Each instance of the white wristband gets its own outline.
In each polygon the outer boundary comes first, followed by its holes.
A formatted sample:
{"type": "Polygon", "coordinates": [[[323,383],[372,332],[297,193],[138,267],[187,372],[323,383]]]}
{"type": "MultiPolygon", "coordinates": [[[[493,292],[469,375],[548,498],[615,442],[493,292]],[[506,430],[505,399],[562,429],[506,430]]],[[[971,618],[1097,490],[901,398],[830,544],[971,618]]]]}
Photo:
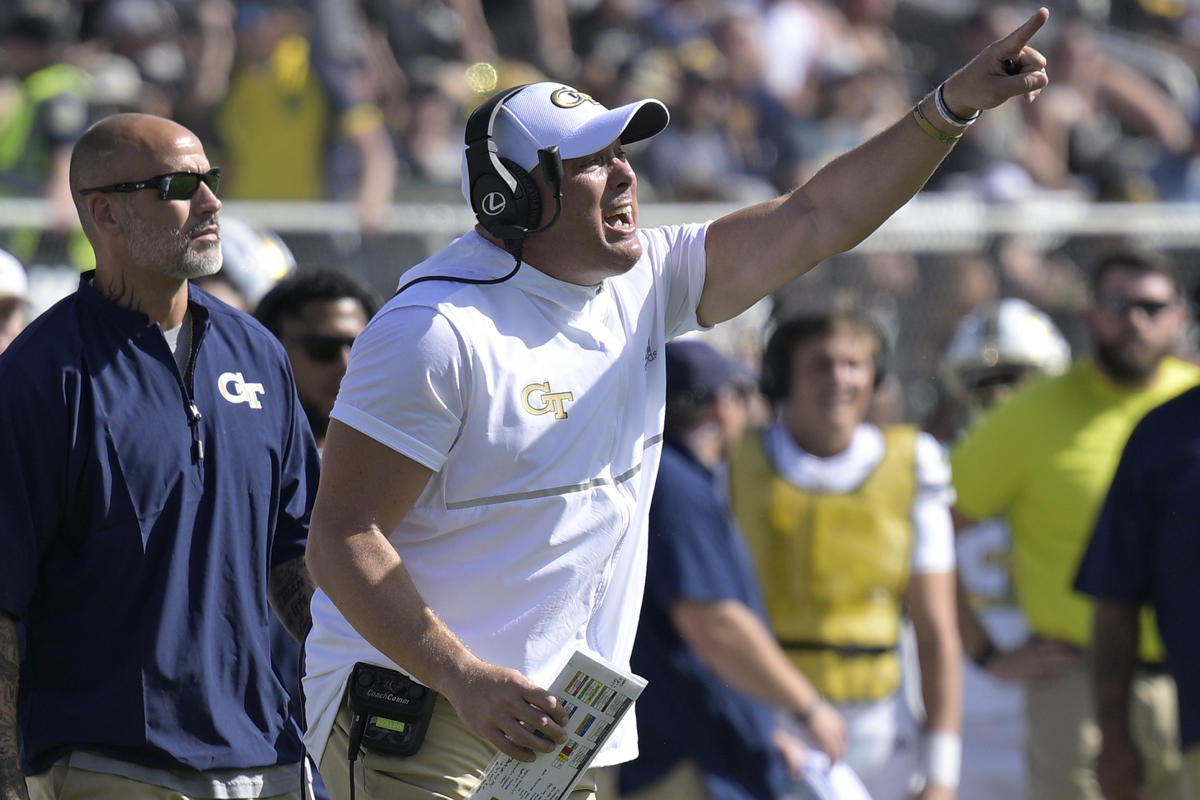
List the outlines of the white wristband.
{"type": "Polygon", "coordinates": [[[954,732],[936,730],[924,735],[921,741],[921,762],[920,767],[926,778],[926,783],[934,783],[950,789],[956,789],[959,783],[961,768],[962,741],[960,736],[954,732]]]}
{"type": "Polygon", "coordinates": [[[934,93],[935,106],[940,116],[949,124],[957,128],[966,128],[978,119],[981,115],[981,110],[977,109],[970,117],[962,117],[958,115],[951,110],[946,102],[944,94],[945,82],[939,85],[934,93]]]}

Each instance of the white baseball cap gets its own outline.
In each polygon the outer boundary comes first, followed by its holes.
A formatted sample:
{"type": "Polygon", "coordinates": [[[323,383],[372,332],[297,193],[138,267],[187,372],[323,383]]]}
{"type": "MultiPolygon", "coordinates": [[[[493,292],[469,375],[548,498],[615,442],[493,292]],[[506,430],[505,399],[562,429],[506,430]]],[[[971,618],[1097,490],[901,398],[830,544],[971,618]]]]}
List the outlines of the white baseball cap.
{"type": "Polygon", "coordinates": [[[0,298],[15,297],[25,300],[29,300],[29,286],[26,273],[20,262],[8,252],[0,250],[0,298]]]}
{"type": "MultiPolygon", "coordinates": [[[[541,82],[528,85],[504,102],[495,120],[493,133],[498,155],[517,164],[529,172],[539,165],[538,150],[557,144],[562,159],[576,158],[597,152],[617,141],[626,144],[650,138],[662,131],[669,122],[669,112],[663,103],[655,99],[646,99],[610,110],[585,93],[558,82],[541,82]]],[[[470,184],[464,145],[462,164],[462,188],[464,197],[470,202],[470,184]]]]}

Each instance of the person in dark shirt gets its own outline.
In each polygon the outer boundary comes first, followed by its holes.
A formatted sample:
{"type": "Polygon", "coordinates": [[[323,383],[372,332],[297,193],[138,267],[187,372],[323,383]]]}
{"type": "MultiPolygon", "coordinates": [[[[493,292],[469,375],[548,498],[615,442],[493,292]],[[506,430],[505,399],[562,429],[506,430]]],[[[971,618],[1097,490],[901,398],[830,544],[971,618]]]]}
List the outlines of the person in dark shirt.
{"type": "Polygon", "coordinates": [[[1185,768],[1195,790],[1200,787],[1200,643],[1194,633],[1194,613],[1200,605],[1200,586],[1195,579],[1200,560],[1200,542],[1194,532],[1200,514],[1200,495],[1194,490],[1200,477],[1200,389],[1193,388],[1147,413],[1128,440],[1077,575],[1074,588],[1094,598],[1092,682],[1102,740],[1096,773],[1104,797],[1121,800],[1143,797],[1153,771],[1142,762],[1155,756],[1135,744],[1134,727],[1145,727],[1133,695],[1147,688],[1136,688],[1135,675],[1148,669],[1137,653],[1143,605],[1151,605],[1166,651],[1166,670],[1174,678],[1178,704],[1179,734],[1185,768]]]}
{"type": "Polygon", "coordinates": [[[96,252],[97,268],[81,276],[78,290],[42,314],[0,357],[0,501],[2,565],[0,569],[0,797],[11,798],[299,798],[304,788],[298,732],[288,715],[288,694],[272,666],[267,626],[273,608],[295,638],[302,639],[310,625],[308,605],[313,589],[302,559],[319,463],[283,348],[263,326],[189,283],[220,268],[218,172],[191,131],[163,117],[122,113],[100,120],[82,136],[71,155],[70,184],[84,230],[96,252]]]}
{"type": "Polygon", "coordinates": [[[707,798],[711,800],[745,800],[792,797],[805,760],[803,743],[780,727],[775,715],[788,712],[801,721],[819,747],[836,760],[845,748],[844,722],[839,714],[791,664],[770,630],[753,560],[730,511],[723,477],[728,456],[740,441],[748,419],[744,389],[748,380],[734,364],[705,343],[685,340],[666,344],[667,397],[663,453],[650,511],[646,590],[631,665],[650,682],[638,701],[639,757],[620,769],[621,791],[628,798],[707,798]]]}

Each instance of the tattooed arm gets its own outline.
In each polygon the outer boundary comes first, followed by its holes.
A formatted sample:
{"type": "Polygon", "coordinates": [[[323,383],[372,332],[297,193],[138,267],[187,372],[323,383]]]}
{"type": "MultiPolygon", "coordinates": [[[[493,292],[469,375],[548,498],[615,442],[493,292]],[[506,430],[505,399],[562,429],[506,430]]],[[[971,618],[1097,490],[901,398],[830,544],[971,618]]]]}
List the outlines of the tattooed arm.
{"type": "Polygon", "coordinates": [[[0,611],[0,800],[29,800],[26,784],[20,768],[17,743],[17,710],[16,706],[19,668],[17,625],[16,619],[6,612],[0,611]]]}
{"type": "Polygon", "coordinates": [[[302,643],[311,627],[310,602],[316,588],[301,556],[281,563],[272,569],[268,594],[273,609],[293,638],[302,643]]]}

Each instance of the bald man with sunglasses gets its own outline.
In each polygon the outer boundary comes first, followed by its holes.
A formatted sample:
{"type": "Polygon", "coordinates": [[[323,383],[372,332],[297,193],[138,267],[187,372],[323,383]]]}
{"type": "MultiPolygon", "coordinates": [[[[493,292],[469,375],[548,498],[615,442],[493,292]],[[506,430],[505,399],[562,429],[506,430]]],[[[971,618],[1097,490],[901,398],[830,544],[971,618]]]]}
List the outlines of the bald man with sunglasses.
{"type": "Polygon", "coordinates": [[[70,185],[83,228],[96,253],[96,269],[81,276],[78,290],[44,313],[0,356],[0,551],[0,781],[2,800],[135,800],[219,798],[297,799],[308,795],[297,729],[288,716],[288,694],[272,665],[267,629],[272,608],[297,640],[306,634],[312,585],[302,560],[319,459],[282,345],[262,325],[190,284],[221,269],[219,169],[210,164],[196,135],[167,118],[124,113],[97,122],[78,141],[71,156],[70,185]]]}

